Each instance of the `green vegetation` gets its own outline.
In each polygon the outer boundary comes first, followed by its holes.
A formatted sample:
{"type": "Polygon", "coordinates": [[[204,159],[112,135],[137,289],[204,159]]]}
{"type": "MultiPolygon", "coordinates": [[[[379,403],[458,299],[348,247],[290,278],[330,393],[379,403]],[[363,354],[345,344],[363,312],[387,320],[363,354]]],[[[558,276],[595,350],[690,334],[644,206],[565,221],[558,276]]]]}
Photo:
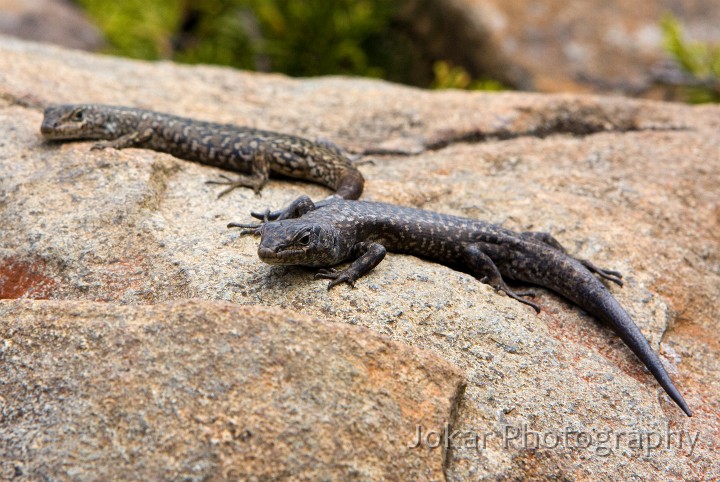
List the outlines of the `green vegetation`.
{"type": "Polygon", "coordinates": [[[408,43],[389,27],[396,3],[392,0],[225,0],[158,0],[151,2],[144,0],[125,0],[121,2],[107,2],[103,0],[77,0],[97,22],[110,43],[109,53],[143,59],[170,59],[182,62],[218,64],[253,70],[283,72],[295,76],[342,74],[397,78],[402,76],[401,68],[407,64],[397,46],[403,47],[408,43]]]}
{"type": "Polygon", "coordinates": [[[677,19],[670,15],[666,15],[661,22],[665,47],[686,76],[683,80],[675,83],[685,100],[693,103],[714,102],[720,102],[720,45],[713,45],[702,42],[690,42],[685,40],[682,28],[677,19]]]}
{"type": "Polygon", "coordinates": [[[182,14],[179,3],[174,1],[164,1],[150,2],[142,0],[125,0],[121,2],[105,2],[101,0],[78,0],[79,4],[85,8],[104,33],[111,45],[108,49],[109,53],[143,59],[173,58],[172,34],[179,26],[182,14]]]}
{"type": "Polygon", "coordinates": [[[472,81],[460,68],[441,63],[433,67],[431,60],[423,57],[405,31],[393,19],[399,2],[392,0],[241,0],[125,0],[121,2],[108,2],[104,0],[75,0],[93,17],[108,39],[108,53],[142,59],[171,59],[179,62],[217,64],[252,70],[282,72],[292,76],[309,76],[339,74],[375,77],[421,86],[433,85],[438,88],[497,88],[498,83],[472,81]]]}
{"type": "Polygon", "coordinates": [[[453,89],[484,90],[495,91],[504,90],[505,86],[501,82],[491,79],[479,79],[473,80],[470,75],[464,68],[453,65],[445,61],[438,61],[433,64],[434,79],[431,87],[435,89],[453,89]]]}

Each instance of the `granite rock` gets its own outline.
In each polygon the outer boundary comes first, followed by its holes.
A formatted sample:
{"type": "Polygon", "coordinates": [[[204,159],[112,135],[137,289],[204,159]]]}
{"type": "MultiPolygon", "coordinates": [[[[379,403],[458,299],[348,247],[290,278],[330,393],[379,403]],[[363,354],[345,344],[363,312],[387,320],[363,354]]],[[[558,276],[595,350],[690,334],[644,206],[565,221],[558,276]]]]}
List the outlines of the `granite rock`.
{"type": "MultiPolygon", "coordinates": [[[[281,308],[294,317],[304,316],[365,327],[399,342],[430,351],[466,372],[467,384],[452,425],[445,474],[448,480],[509,479],[686,479],[718,477],[717,442],[720,431],[720,347],[717,316],[720,296],[720,197],[720,108],[592,96],[507,93],[430,92],[377,81],[334,77],[299,80],[214,67],[128,61],[0,38],[0,280],[3,297],[49,298],[58,302],[105,301],[114,309],[195,298],[281,308]],[[90,151],[90,143],[44,144],[38,134],[42,106],[53,102],[100,102],[144,107],[192,117],[264,128],[332,141],[353,152],[373,152],[374,164],[360,166],[367,180],[364,199],[387,201],[488,220],[512,229],[550,231],[573,254],[625,273],[625,287],[609,287],[650,341],[693,410],[693,419],[684,416],[619,339],[608,329],[552,293],[537,288],[540,315],[463,273],[413,257],[391,254],[353,289],[343,285],[330,290],[307,269],[267,266],[256,259],[257,240],[226,229],[227,221],[250,221],[249,211],[285,205],[302,193],[319,200],[329,193],[324,187],[283,179],[271,180],[260,196],[243,189],[217,200],[217,188],[204,183],[223,171],[146,150],[90,151]],[[543,438],[540,448],[532,447],[536,432],[543,438]]],[[[433,446],[436,435],[429,426],[421,429],[433,446]]]]}
{"type": "Polygon", "coordinates": [[[119,305],[93,302],[7,300],[0,302],[0,332],[3,336],[0,369],[3,386],[0,437],[3,451],[0,475],[23,476],[33,480],[274,480],[292,475],[295,480],[443,480],[442,457],[440,451],[410,450],[418,424],[429,423],[437,432],[444,428],[462,391],[462,378],[457,369],[437,356],[388,339],[363,328],[325,322],[279,310],[212,301],[190,300],[147,306],[119,305]]]}

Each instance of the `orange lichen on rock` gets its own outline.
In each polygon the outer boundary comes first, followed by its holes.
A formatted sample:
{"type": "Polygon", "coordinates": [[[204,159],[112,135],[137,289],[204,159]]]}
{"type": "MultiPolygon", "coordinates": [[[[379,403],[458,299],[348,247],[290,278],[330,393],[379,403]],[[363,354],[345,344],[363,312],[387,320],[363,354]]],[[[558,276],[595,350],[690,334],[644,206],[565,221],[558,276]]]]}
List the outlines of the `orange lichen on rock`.
{"type": "Polygon", "coordinates": [[[13,258],[5,258],[0,263],[0,299],[16,299],[21,298],[44,299],[50,298],[53,291],[57,284],[55,280],[45,275],[45,263],[41,260],[34,260],[30,261],[13,258]]]}

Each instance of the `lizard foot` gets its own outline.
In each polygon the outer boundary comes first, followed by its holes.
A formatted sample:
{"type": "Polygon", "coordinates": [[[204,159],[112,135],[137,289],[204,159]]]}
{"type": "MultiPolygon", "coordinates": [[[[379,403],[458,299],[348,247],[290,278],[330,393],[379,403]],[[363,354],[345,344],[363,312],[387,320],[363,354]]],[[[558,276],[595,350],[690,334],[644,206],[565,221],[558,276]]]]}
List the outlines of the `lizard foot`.
{"type": "Polygon", "coordinates": [[[286,209],[277,210],[272,212],[269,208],[262,212],[257,212],[253,211],[250,213],[252,217],[262,220],[265,222],[276,220],[282,216],[286,211],[286,209]]]}
{"type": "Polygon", "coordinates": [[[334,268],[330,268],[326,269],[322,269],[317,272],[315,277],[318,278],[332,279],[328,285],[328,290],[333,287],[343,282],[347,283],[352,287],[354,287],[354,283],[357,278],[351,273],[347,270],[338,270],[334,268]]]}
{"type": "Polygon", "coordinates": [[[301,196],[293,201],[286,207],[282,209],[273,211],[267,209],[262,213],[252,211],[250,215],[265,222],[279,220],[298,218],[309,212],[327,204],[328,200],[321,201],[316,204],[307,196],[301,196]]]}
{"type": "Polygon", "coordinates": [[[539,314],[541,310],[540,306],[533,302],[526,299],[522,296],[534,296],[534,293],[516,293],[511,290],[507,289],[501,289],[501,291],[505,292],[507,295],[516,300],[531,307],[539,314]]]}
{"type": "Polygon", "coordinates": [[[92,150],[105,150],[105,149],[113,147],[113,144],[109,141],[100,141],[95,143],[89,148],[92,150]]]}
{"type": "Polygon", "coordinates": [[[353,163],[355,166],[364,165],[376,165],[376,163],[374,159],[370,158],[371,159],[352,159],[353,163]]]}
{"type": "Polygon", "coordinates": [[[541,310],[540,306],[533,302],[526,299],[525,297],[532,297],[537,296],[535,292],[531,291],[516,293],[511,289],[502,281],[491,283],[490,278],[487,276],[479,280],[483,283],[489,284],[499,291],[503,292],[510,297],[533,308],[539,314],[541,310]]]}
{"type": "Polygon", "coordinates": [[[619,286],[623,286],[622,275],[620,272],[612,270],[608,270],[598,267],[589,261],[585,260],[580,260],[583,265],[590,271],[596,274],[602,278],[615,283],[619,285],[619,286]]]}
{"type": "Polygon", "coordinates": [[[227,225],[227,228],[235,228],[233,227],[244,228],[240,231],[240,235],[262,235],[262,229],[265,223],[255,224],[251,224],[232,222],[227,225]]]}
{"type": "Polygon", "coordinates": [[[237,188],[243,187],[252,189],[256,195],[259,195],[264,183],[256,178],[249,176],[245,176],[233,179],[223,174],[219,174],[222,180],[211,180],[205,181],[206,184],[221,185],[229,186],[219,193],[217,197],[219,199],[237,188]]]}

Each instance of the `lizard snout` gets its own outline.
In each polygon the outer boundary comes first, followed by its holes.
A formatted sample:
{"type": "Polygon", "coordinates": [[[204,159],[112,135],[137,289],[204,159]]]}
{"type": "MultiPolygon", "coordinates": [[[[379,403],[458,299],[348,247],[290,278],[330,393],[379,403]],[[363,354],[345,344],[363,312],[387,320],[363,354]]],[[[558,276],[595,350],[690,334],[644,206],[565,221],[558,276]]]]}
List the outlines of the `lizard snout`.
{"type": "Polygon", "coordinates": [[[271,264],[275,264],[279,259],[277,248],[272,248],[260,246],[258,249],[258,254],[259,258],[263,261],[271,264]]]}

